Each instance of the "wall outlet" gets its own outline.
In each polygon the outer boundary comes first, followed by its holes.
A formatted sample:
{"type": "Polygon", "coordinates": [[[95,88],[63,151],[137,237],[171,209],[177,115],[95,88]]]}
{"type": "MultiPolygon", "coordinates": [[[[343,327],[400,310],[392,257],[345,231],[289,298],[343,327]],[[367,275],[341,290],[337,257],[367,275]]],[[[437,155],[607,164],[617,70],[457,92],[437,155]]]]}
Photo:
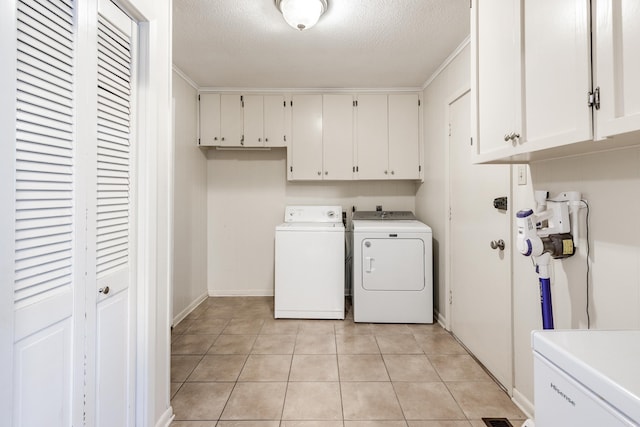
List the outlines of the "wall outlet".
{"type": "Polygon", "coordinates": [[[527,183],[527,169],[526,165],[517,165],[518,183],[518,185],[526,185],[527,183]]]}

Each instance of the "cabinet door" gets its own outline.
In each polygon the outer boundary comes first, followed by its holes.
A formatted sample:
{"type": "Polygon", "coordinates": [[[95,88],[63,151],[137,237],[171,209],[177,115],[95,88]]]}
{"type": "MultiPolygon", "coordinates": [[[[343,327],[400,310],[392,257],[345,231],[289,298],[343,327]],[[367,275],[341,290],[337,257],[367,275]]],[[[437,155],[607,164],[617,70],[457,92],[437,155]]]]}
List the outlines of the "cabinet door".
{"type": "Polygon", "coordinates": [[[357,171],[359,179],[387,179],[389,174],[388,167],[388,118],[387,95],[374,94],[358,95],[356,114],[357,118],[356,122],[357,142],[357,171]]]}
{"type": "Polygon", "coordinates": [[[616,135],[640,130],[640,25],[640,3],[636,0],[597,0],[594,7],[595,19],[595,40],[594,71],[594,87],[599,87],[600,91],[601,105],[596,114],[596,138],[601,139],[616,135]]]}
{"type": "Polygon", "coordinates": [[[388,97],[389,164],[389,179],[420,179],[419,119],[419,99],[417,94],[395,94],[388,97]]]}
{"type": "Polygon", "coordinates": [[[240,95],[221,95],[221,112],[220,116],[221,124],[221,131],[220,146],[240,146],[242,139],[242,108],[240,95]]]}
{"type": "Polygon", "coordinates": [[[476,99],[472,99],[472,134],[477,134],[475,139],[474,161],[483,161],[488,158],[494,159],[510,155],[513,147],[518,142],[517,138],[505,141],[505,135],[520,134],[519,124],[515,121],[520,114],[521,95],[519,90],[520,82],[520,3],[515,1],[492,0],[474,1],[472,7],[472,27],[471,31],[472,43],[472,95],[476,99]]]}
{"type": "Polygon", "coordinates": [[[199,144],[202,146],[214,146],[220,144],[220,94],[202,94],[198,97],[200,98],[199,109],[200,135],[199,144]]]}
{"type": "Polygon", "coordinates": [[[269,95],[264,97],[264,145],[270,147],[285,147],[286,145],[284,125],[284,114],[285,110],[284,103],[284,97],[280,95],[269,95]]]}
{"type": "Polygon", "coordinates": [[[245,95],[242,102],[243,110],[243,124],[244,129],[243,138],[240,143],[242,146],[253,147],[259,147],[264,146],[263,125],[264,120],[263,111],[263,97],[258,95],[245,95]]]}
{"type": "Polygon", "coordinates": [[[292,131],[290,172],[290,178],[294,180],[317,180],[322,179],[322,95],[297,95],[292,97],[293,104],[292,109],[292,131]]]}
{"type": "Polygon", "coordinates": [[[324,179],[333,180],[349,180],[353,178],[353,170],[354,166],[353,157],[353,95],[332,95],[323,95],[323,111],[322,115],[323,131],[323,175],[324,179]]]}
{"type": "Polygon", "coordinates": [[[592,113],[588,103],[587,95],[591,88],[590,12],[588,0],[529,0],[524,2],[524,49],[523,53],[524,65],[523,82],[524,96],[523,125],[521,131],[520,144],[525,151],[529,152],[593,139],[592,128],[592,113]]]}

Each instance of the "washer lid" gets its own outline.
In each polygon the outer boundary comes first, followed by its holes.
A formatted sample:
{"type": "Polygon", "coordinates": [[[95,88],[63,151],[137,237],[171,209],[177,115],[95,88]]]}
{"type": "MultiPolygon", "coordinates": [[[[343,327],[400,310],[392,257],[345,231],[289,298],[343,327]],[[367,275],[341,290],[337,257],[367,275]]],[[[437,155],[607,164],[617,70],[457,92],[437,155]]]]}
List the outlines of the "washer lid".
{"type": "Polygon", "coordinates": [[[341,222],[337,223],[333,222],[329,223],[330,222],[287,222],[281,224],[276,227],[276,231],[288,232],[303,231],[307,232],[311,231],[330,232],[344,232],[344,226],[341,222]]]}
{"type": "Polygon", "coordinates": [[[637,423],[640,421],[640,330],[605,331],[601,330],[568,330],[564,331],[533,331],[532,336],[533,350],[541,355],[637,423]]]}
{"type": "Polygon", "coordinates": [[[352,222],[353,232],[360,232],[384,233],[393,232],[416,232],[431,233],[432,231],[429,226],[419,221],[415,220],[353,220],[352,222]]]}

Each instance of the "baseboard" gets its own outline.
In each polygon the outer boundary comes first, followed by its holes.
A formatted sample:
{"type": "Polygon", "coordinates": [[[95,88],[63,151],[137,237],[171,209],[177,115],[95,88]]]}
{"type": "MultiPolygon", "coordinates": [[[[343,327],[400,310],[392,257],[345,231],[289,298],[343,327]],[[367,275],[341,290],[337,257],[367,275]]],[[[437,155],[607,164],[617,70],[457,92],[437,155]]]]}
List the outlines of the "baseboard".
{"type": "Polygon", "coordinates": [[[159,427],[169,427],[171,424],[175,416],[173,413],[172,408],[170,405],[165,412],[164,412],[154,426],[159,427]]]}
{"type": "Polygon", "coordinates": [[[446,323],[446,319],[440,312],[436,310],[435,312],[436,316],[437,322],[443,329],[447,330],[446,323]]]}
{"type": "Polygon", "coordinates": [[[513,395],[512,400],[525,414],[527,418],[534,419],[534,404],[530,401],[521,393],[515,388],[513,388],[513,395]]]}
{"type": "Polygon", "coordinates": [[[184,318],[188,315],[208,297],[208,294],[205,292],[194,300],[193,302],[177,315],[174,318],[172,324],[173,327],[177,326],[184,318]]]}
{"type": "Polygon", "coordinates": [[[273,290],[252,289],[244,290],[212,290],[210,289],[207,294],[211,297],[222,297],[245,296],[273,296],[273,290]]]}

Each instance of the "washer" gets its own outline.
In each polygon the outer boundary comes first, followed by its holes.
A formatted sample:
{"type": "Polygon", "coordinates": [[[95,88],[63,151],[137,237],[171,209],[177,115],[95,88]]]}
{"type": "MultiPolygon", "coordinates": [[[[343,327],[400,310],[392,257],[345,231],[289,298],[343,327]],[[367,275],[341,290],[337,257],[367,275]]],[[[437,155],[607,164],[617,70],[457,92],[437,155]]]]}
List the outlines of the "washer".
{"type": "Polygon", "coordinates": [[[385,211],[367,212],[354,212],[352,223],[353,235],[353,305],[355,322],[402,323],[433,323],[432,234],[432,228],[417,220],[411,212],[389,212],[385,211]]]}
{"type": "Polygon", "coordinates": [[[333,319],[344,319],[345,228],[342,222],[342,206],[287,206],[285,210],[285,222],[275,228],[275,289],[274,314],[275,318],[333,319]]]}
{"type": "Polygon", "coordinates": [[[640,330],[576,330],[552,331],[548,330],[532,332],[532,341],[534,360],[535,427],[574,426],[640,426],[640,330]]]}

